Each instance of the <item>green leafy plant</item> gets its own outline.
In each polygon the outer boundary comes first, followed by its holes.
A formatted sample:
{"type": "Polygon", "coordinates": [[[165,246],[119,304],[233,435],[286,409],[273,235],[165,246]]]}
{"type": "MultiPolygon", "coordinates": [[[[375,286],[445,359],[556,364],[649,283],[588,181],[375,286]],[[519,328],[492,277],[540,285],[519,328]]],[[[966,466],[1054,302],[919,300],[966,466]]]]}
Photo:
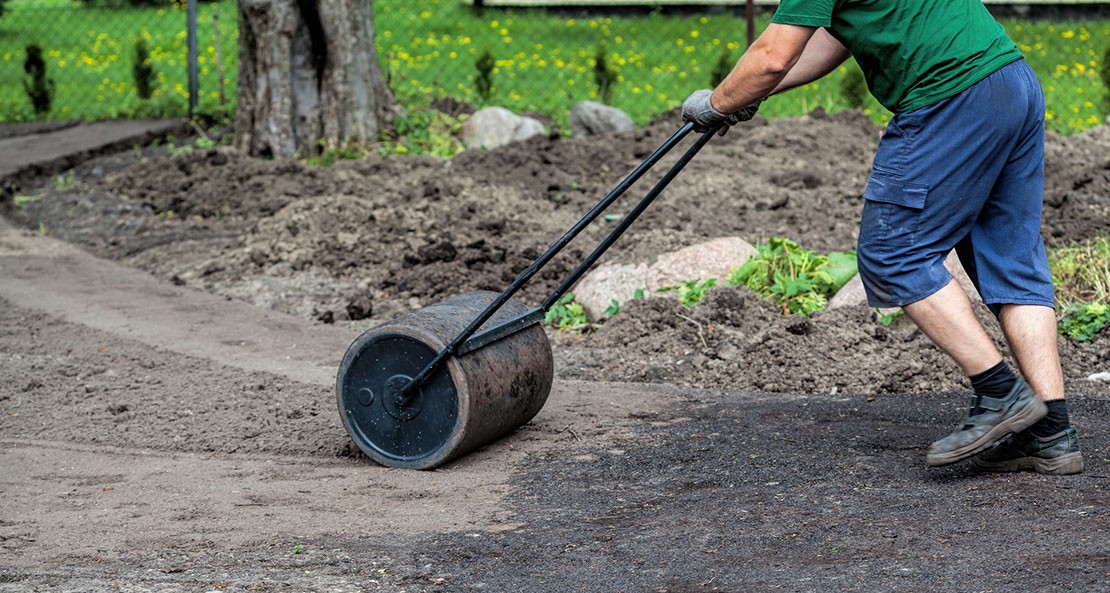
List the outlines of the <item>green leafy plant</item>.
{"type": "Polygon", "coordinates": [[[26,58],[23,65],[25,72],[31,77],[22,81],[24,89],[31,102],[34,112],[39,115],[44,115],[50,112],[55,92],[55,81],[47,76],[47,65],[43,57],[42,48],[35,44],[26,45],[26,58]]]}
{"type": "Polygon", "coordinates": [[[574,292],[567,292],[545,313],[544,324],[560,330],[582,330],[588,327],[589,323],[582,305],[574,301],[574,292]]]}
{"type": "Polygon", "coordinates": [[[29,204],[42,198],[43,194],[39,193],[30,195],[15,195],[13,198],[13,204],[17,209],[22,210],[26,208],[29,204]]]}
{"type": "Polygon", "coordinates": [[[476,61],[475,66],[478,72],[475,81],[475,85],[478,96],[484,103],[488,102],[492,94],[492,74],[496,64],[491,52],[487,49],[483,53],[476,61]]]}
{"type": "Polygon", "coordinates": [[[1059,332],[1078,341],[1089,341],[1098,333],[1110,325],[1110,306],[1104,303],[1088,303],[1073,305],[1069,307],[1063,316],[1059,319],[1058,326],[1059,332]]]}
{"type": "Polygon", "coordinates": [[[771,299],[781,307],[784,314],[799,313],[805,315],[824,310],[829,298],[856,274],[855,252],[834,252],[824,257],[802,248],[797,243],[781,237],[772,237],[768,242],[757,246],[757,254],[727,276],[726,284],[730,286],[743,285],[761,296],[771,299]]]}
{"type": "Polygon", "coordinates": [[[889,327],[894,321],[896,319],[904,315],[904,310],[900,308],[889,313],[882,313],[880,309],[875,309],[875,312],[878,317],[879,324],[889,327]]]}
{"type": "Polygon", "coordinates": [[[677,291],[680,303],[687,308],[691,308],[703,299],[707,290],[717,285],[717,278],[710,278],[703,281],[699,279],[681,281],[679,285],[669,286],[659,288],[656,292],[664,292],[677,291]]]}
{"type": "Polygon", "coordinates": [[[612,317],[619,313],[620,309],[620,305],[617,299],[611,299],[611,303],[606,309],[604,313],[606,317],[612,317]]]}
{"type": "Polygon", "coordinates": [[[56,191],[61,192],[68,191],[76,187],[76,180],[75,175],[71,172],[64,174],[55,176],[53,182],[56,191]]]}
{"type": "Polygon", "coordinates": [[[407,115],[394,118],[394,129],[383,135],[383,144],[381,150],[382,154],[421,154],[448,159],[466,149],[460,138],[465,117],[455,117],[434,109],[427,108],[413,111],[407,115]]]}
{"type": "Polygon", "coordinates": [[[608,65],[605,46],[602,42],[598,47],[595,54],[593,68],[594,77],[598,92],[598,98],[604,103],[610,103],[618,77],[616,71],[608,65]]]}
{"type": "Polygon", "coordinates": [[[293,548],[292,554],[296,555],[297,554],[301,554],[303,550],[303,544],[296,544],[293,548]]]}
{"type": "Polygon", "coordinates": [[[855,62],[851,61],[840,83],[840,93],[842,98],[849,107],[856,109],[862,109],[866,104],[869,92],[863,72],[855,62]]]}
{"type": "Polygon", "coordinates": [[[142,101],[146,101],[150,99],[153,94],[156,84],[156,75],[150,61],[150,53],[147,47],[145,40],[141,39],[135,43],[135,54],[132,69],[132,74],[136,87],[136,93],[142,101]]]}

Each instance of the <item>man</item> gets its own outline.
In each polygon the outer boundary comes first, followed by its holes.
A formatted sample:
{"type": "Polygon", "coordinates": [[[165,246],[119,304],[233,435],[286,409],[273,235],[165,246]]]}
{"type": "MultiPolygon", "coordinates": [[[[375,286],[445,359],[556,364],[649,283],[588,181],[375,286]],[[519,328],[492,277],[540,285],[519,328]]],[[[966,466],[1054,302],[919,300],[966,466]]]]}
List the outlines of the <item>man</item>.
{"type": "Polygon", "coordinates": [[[1048,474],[1079,474],[1083,467],[1076,430],[1069,424],[1057,344],[1053,289],[1040,229],[1043,189],[1044,98],[1038,80],[1010,39],[979,0],[782,0],[770,24],[715,90],[695,91],[683,104],[683,115],[698,131],[717,130],[751,118],[764,98],[822,77],[853,56],[860,65],[873,95],[894,114],[877,150],[867,188],[857,249],[859,267],[870,307],[902,307],[910,319],[966,372],[977,397],[964,422],[952,433],[930,445],[926,463],[939,467],[970,458],[981,468],[998,471],[1032,470],[1048,474]],[[1023,377],[1009,367],[975,315],[969,299],[942,264],[954,248],[983,300],[997,316],[1023,377]]]}

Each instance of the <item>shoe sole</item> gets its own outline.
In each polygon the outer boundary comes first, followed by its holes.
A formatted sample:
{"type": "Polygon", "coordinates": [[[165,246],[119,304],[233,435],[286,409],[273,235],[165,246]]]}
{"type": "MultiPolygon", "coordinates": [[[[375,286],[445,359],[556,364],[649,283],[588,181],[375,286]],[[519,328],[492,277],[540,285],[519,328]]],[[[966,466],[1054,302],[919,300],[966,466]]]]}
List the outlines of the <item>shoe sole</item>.
{"type": "Polygon", "coordinates": [[[1024,457],[1000,462],[990,462],[977,458],[973,459],[973,463],[978,469],[994,472],[1009,472],[1032,471],[1040,474],[1053,475],[1069,475],[1081,473],[1084,468],[1083,458],[1080,452],[1071,452],[1055,458],[1024,457]]]}
{"type": "Polygon", "coordinates": [[[1013,416],[1001,422],[977,440],[961,448],[949,452],[926,455],[926,461],[929,466],[936,467],[950,465],[974,456],[990,447],[997,441],[1011,434],[1019,432],[1030,426],[1047,414],[1047,407],[1040,399],[1035,397],[1013,416]]]}

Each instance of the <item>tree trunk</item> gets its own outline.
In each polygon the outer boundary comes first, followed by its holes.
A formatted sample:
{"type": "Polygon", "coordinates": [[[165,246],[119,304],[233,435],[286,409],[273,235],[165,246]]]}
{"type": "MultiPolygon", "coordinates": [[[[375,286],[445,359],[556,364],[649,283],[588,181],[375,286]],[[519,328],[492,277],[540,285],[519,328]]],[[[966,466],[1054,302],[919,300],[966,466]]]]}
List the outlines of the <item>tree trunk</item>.
{"type": "Polygon", "coordinates": [[[389,126],[396,106],[395,99],[382,74],[376,55],[371,5],[371,0],[240,0],[239,81],[235,130],[235,146],[251,155],[281,157],[315,155],[323,148],[368,144],[378,139],[380,131],[389,126]]]}

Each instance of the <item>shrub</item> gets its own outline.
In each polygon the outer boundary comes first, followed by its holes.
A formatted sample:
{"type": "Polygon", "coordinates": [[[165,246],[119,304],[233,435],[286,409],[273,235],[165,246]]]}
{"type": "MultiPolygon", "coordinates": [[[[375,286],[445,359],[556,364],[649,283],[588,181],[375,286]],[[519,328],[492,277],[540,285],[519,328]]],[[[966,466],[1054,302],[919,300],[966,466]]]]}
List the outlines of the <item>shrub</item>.
{"type": "Polygon", "coordinates": [[[475,64],[478,72],[475,82],[477,94],[483,102],[488,102],[492,93],[492,73],[495,66],[495,61],[490,51],[487,49],[478,59],[475,64]]]}
{"type": "Polygon", "coordinates": [[[714,88],[730,73],[736,62],[731,57],[729,50],[726,46],[722,51],[714,68],[711,74],[711,79],[709,82],[709,87],[714,88]]]}
{"type": "Polygon", "coordinates": [[[31,44],[26,47],[27,56],[23,66],[26,73],[30,76],[29,80],[23,80],[24,89],[30,100],[36,114],[41,115],[49,113],[54,95],[55,87],[54,80],[46,76],[47,65],[43,57],[42,48],[35,44],[31,44]]]}
{"type": "Polygon", "coordinates": [[[847,70],[840,84],[840,92],[842,97],[850,108],[861,109],[866,103],[869,92],[866,81],[861,69],[853,61],[847,66],[847,70]]]}
{"type": "Polygon", "coordinates": [[[132,70],[138,96],[143,100],[149,100],[153,93],[156,82],[155,73],[153,68],[150,63],[149,55],[149,51],[144,40],[140,39],[135,46],[135,55],[132,70]]]}
{"type": "Polygon", "coordinates": [[[604,44],[599,44],[594,61],[594,76],[598,91],[598,97],[601,102],[606,103],[610,102],[617,78],[616,72],[608,66],[605,54],[605,48],[604,44]]]}

